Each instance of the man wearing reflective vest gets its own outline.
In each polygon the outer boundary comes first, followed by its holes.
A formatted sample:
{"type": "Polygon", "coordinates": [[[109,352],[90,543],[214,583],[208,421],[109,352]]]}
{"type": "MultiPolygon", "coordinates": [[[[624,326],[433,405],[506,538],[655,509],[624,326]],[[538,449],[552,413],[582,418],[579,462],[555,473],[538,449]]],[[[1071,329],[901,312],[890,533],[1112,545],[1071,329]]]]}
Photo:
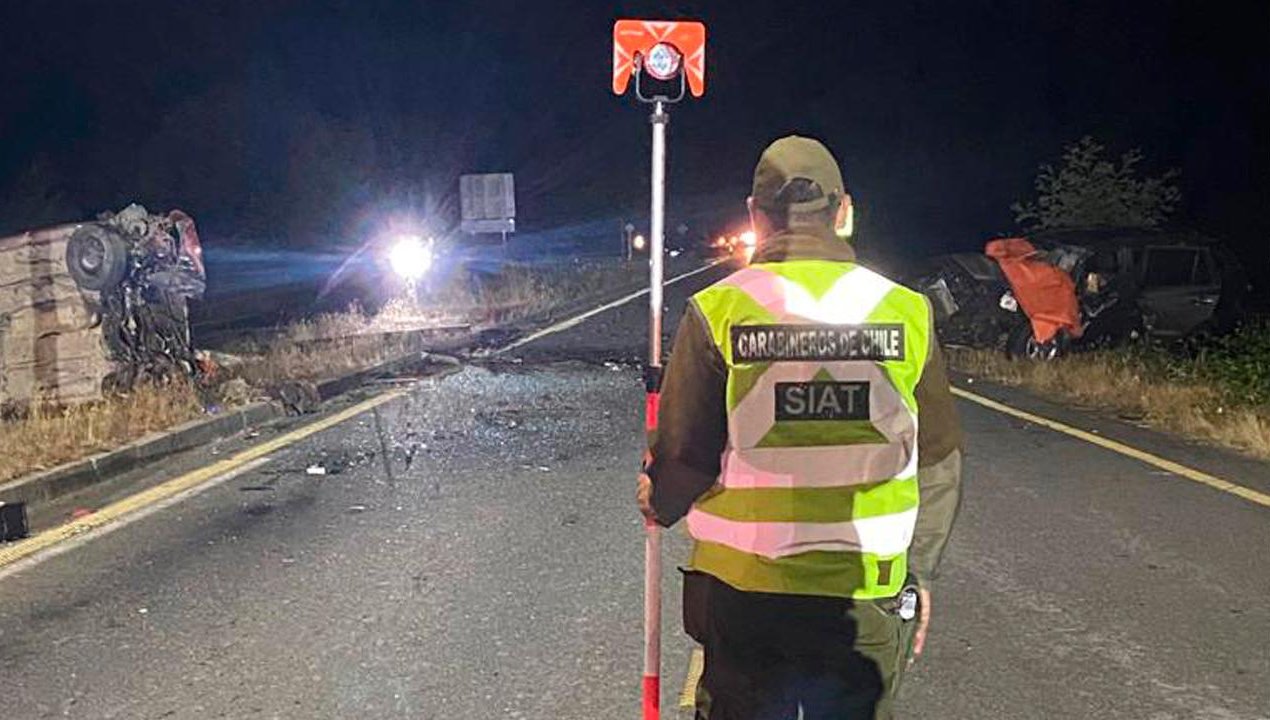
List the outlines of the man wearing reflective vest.
{"type": "Polygon", "coordinates": [[[749,209],[759,245],[750,265],[695,295],[681,320],[663,382],[659,422],[639,491],[640,509],[665,527],[685,518],[694,545],[684,584],[684,629],[704,646],[705,668],[697,693],[697,717],[704,720],[891,718],[901,673],[922,649],[931,612],[930,586],[960,503],[961,433],[926,298],[856,263],[850,238],[853,210],[837,162],[821,142],[791,135],[765,149],[755,171],[749,209]]]}

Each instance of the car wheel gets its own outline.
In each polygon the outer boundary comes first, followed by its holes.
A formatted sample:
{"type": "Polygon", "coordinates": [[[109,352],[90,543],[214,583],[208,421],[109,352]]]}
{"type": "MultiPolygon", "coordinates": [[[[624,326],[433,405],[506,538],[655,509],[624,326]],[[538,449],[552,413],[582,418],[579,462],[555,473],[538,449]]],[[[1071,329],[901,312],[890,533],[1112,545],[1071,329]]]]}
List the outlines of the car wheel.
{"type": "Polygon", "coordinates": [[[112,290],[124,281],[128,270],[128,242],[115,231],[98,225],[85,225],[76,229],[68,241],[66,253],[66,260],[68,272],[79,287],[85,290],[102,292],[112,290]]]}
{"type": "Polygon", "coordinates": [[[1068,349],[1065,334],[1061,332],[1048,342],[1042,343],[1035,338],[1031,323],[1020,323],[1011,333],[1007,342],[1006,351],[1008,358],[1019,360],[1026,360],[1046,362],[1054,360],[1065,355],[1068,349]]]}

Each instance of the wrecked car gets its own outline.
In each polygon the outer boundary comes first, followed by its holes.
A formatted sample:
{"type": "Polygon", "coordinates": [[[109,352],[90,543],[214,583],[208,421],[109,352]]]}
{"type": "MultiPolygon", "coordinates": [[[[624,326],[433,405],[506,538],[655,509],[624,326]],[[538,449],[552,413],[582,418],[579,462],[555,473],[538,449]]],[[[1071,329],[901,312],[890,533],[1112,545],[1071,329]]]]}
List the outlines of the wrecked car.
{"type": "Polygon", "coordinates": [[[1237,258],[1221,243],[1195,232],[1099,228],[1045,231],[1022,238],[1006,238],[989,241],[983,253],[958,253],[935,258],[930,268],[909,283],[931,299],[941,340],[948,344],[1001,350],[1012,356],[1049,359],[1069,351],[1119,345],[1141,337],[1166,342],[1191,341],[1230,332],[1243,316],[1249,281],[1237,258]]]}
{"type": "Polygon", "coordinates": [[[0,239],[0,410],[22,409],[35,400],[65,405],[101,398],[103,392],[131,387],[137,380],[198,372],[189,331],[187,301],[203,295],[206,282],[199,237],[192,218],[180,210],[154,215],[135,203],[117,213],[104,213],[94,221],[35,230],[0,239]]]}

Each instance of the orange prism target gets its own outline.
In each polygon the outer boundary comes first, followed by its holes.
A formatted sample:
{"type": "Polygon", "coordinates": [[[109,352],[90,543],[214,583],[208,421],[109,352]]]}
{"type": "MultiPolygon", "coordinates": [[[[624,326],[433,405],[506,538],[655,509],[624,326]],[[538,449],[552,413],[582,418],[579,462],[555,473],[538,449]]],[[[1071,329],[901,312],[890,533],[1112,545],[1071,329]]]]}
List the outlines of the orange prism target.
{"type": "Polygon", "coordinates": [[[614,28],[613,67],[613,92],[619,95],[624,94],[634,71],[637,57],[646,58],[656,45],[665,44],[673,47],[682,55],[683,69],[689,89],[693,96],[700,97],[705,93],[705,27],[702,23],[693,21],[659,21],[626,19],[616,21],[614,28]]]}

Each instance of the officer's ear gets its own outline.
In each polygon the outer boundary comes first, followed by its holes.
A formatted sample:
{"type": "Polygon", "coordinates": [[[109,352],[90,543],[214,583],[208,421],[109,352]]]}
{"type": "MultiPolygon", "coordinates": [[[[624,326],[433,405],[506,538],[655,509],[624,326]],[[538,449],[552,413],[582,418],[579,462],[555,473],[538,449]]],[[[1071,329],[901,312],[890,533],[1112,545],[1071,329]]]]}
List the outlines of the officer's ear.
{"type": "Polygon", "coordinates": [[[854,233],[854,228],[855,222],[854,218],[855,212],[851,197],[848,193],[844,193],[840,202],[835,218],[835,222],[834,226],[836,235],[841,238],[850,238],[854,233]]]}

